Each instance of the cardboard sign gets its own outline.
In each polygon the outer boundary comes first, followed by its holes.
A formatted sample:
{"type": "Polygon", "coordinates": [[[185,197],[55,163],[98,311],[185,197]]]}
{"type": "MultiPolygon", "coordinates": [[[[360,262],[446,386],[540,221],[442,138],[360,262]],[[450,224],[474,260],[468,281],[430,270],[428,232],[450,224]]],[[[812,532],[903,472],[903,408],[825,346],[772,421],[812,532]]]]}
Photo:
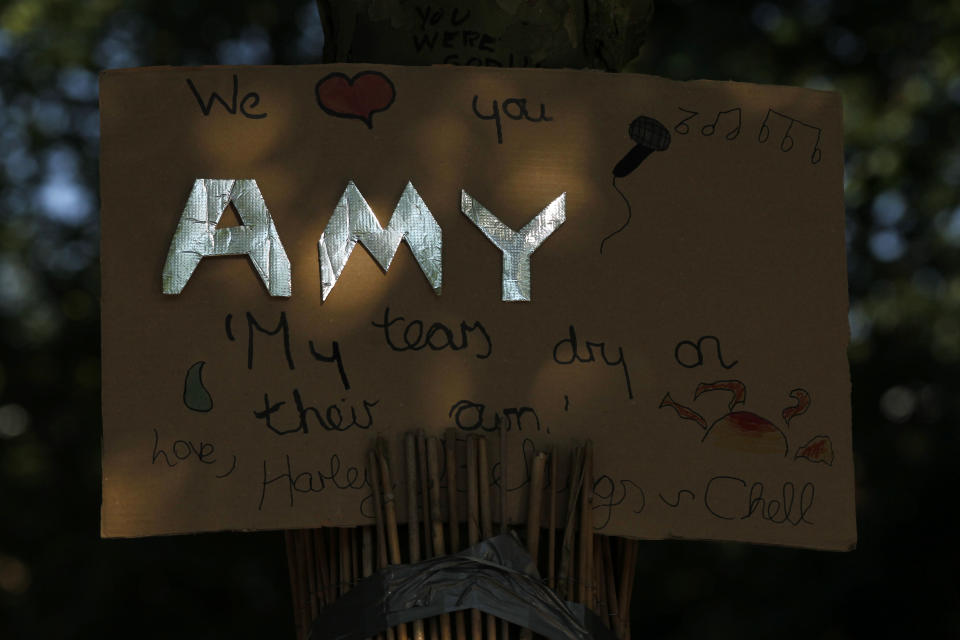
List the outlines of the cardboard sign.
{"type": "MultiPolygon", "coordinates": [[[[489,437],[493,484],[499,484],[498,432],[506,432],[508,511],[519,522],[526,508],[526,474],[533,451],[558,447],[565,462],[573,445],[592,438],[595,449],[594,521],[598,534],[719,539],[848,550],[855,542],[842,180],[842,121],[839,95],[812,90],[574,71],[339,65],[335,66],[141,69],[106,72],[101,83],[102,162],[103,536],[132,536],[231,529],[276,529],[372,523],[365,455],[378,435],[391,442],[396,479],[403,478],[400,436],[412,429],[489,437]]],[[[566,463],[556,481],[566,505],[566,463]]]]}

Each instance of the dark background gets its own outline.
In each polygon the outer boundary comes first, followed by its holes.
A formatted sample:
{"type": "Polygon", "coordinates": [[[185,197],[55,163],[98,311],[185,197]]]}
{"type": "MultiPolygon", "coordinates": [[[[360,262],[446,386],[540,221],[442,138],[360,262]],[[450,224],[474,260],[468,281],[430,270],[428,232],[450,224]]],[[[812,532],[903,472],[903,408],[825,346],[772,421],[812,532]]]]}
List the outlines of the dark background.
{"type": "MultiPolygon", "coordinates": [[[[847,554],[708,542],[642,542],[633,615],[633,637],[696,638],[845,638],[890,635],[955,637],[960,633],[953,468],[958,452],[960,321],[960,4],[933,1],[849,3],[815,0],[774,3],[701,3],[658,1],[645,45],[630,69],[679,79],[709,78],[804,86],[841,92],[845,110],[847,244],[849,256],[851,348],[859,549],[847,554]]],[[[155,0],[25,0],[0,2],[0,638],[294,636],[281,533],[210,534],[134,540],[99,540],[100,475],[97,71],[108,68],[153,65],[313,63],[321,60],[323,32],[314,2],[155,0]]]]}

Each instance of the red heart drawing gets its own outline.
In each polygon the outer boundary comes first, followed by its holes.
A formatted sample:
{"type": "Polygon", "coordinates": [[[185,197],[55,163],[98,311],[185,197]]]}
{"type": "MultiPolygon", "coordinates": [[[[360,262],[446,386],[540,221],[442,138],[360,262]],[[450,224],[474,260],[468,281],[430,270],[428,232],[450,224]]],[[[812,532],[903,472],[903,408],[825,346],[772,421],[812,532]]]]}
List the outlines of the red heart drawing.
{"type": "Polygon", "coordinates": [[[388,109],[394,101],[396,94],[392,81],[383,73],[376,71],[363,71],[350,78],[342,73],[337,72],[327,75],[316,84],[315,92],[318,105],[327,113],[335,117],[360,119],[366,123],[368,128],[372,128],[372,114],[388,109]]]}

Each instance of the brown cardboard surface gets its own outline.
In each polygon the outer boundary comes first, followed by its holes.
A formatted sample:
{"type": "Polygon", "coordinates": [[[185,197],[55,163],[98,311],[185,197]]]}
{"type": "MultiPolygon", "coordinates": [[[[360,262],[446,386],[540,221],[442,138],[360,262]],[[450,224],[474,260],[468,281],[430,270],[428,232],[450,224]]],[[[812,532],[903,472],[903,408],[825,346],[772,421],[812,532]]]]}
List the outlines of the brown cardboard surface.
{"type": "Polygon", "coordinates": [[[294,67],[153,68],[106,72],[101,79],[102,174],[103,536],[135,536],[230,529],[275,529],[370,523],[364,457],[376,434],[391,440],[397,479],[403,477],[398,438],[410,429],[488,434],[495,483],[499,481],[496,424],[508,427],[510,516],[519,521],[526,504],[525,473],[534,450],[593,440],[596,452],[595,525],[601,533],[637,537],[722,539],[840,550],[855,545],[842,172],[842,113],[838,94],[803,89],[579,71],[345,65],[294,67]],[[187,197],[197,178],[256,179],[292,265],[292,297],[271,297],[245,256],[204,258],[180,295],[163,295],[160,273],[187,197]],[[317,242],[349,180],[353,180],[385,227],[407,182],[411,180],[443,230],[443,289],[436,296],[404,243],[386,274],[359,245],[327,300],[322,301],[317,242]],[[532,301],[501,302],[501,253],[459,210],[462,188],[515,230],[565,192],[567,221],[532,254],[532,301]],[[372,69],[390,78],[394,101],[367,120],[336,116],[367,98],[347,93],[318,105],[316,84],[333,71],[353,76],[372,69]],[[627,128],[640,115],[656,119],[671,133],[671,143],[614,183],[612,169],[634,146],[627,128]],[[198,370],[213,403],[209,411],[190,410],[184,403],[185,377],[198,370]],[[312,353],[331,354],[333,340],[339,345],[344,374],[312,353]],[[787,418],[804,391],[811,401],[806,412],[787,418]],[[782,442],[782,450],[757,448],[758,437],[782,442]],[[519,118],[486,119],[495,105],[519,118]],[[270,405],[273,431],[257,414],[270,405]],[[449,348],[440,325],[450,329],[456,349],[449,348]],[[202,108],[214,90],[225,100],[202,108]],[[433,346],[422,343],[433,325],[433,346]]]}

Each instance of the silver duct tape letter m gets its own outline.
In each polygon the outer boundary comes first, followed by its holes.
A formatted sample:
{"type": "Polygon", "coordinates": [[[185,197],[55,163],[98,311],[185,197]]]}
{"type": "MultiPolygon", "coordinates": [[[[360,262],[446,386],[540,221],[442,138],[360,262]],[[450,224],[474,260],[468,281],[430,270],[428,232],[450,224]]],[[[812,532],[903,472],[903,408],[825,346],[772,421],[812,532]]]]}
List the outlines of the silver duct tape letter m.
{"type": "Polygon", "coordinates": [[[503,254],[502,293],[502,301],[531,301],[531,275],[530,258],[532,254],[565,220],[565,192],[555,199],[519,231],[515,231],[504,224],[491,212],[463,190],[461,200],[462,211],[503,254]]]}
{"type": "Polygon", "coordinates": [[[442,230],[412,184],[408,182],[385,230],[352,180],[347,186],[319,240],[318,246],[323,300],[327,299],[341,274],[357,242],[362,243],[385,272],[389,269],[401,241],[406,241],[425,276],[437,295],[441,293],[442,281],[442,230]]]}
{"type": "Polygon", "coordinates": [[[162,283],[163,294],[180,294],[203,257],[234,255],[247,255],[272,296],[289,297],[292,293],[291,266],[263,197],[255,180],[196,179],[171,243],[163,270],[162,283]],[[232,201],[244,225],[221,229],[216,228],[224,211],[232,201]]]}

